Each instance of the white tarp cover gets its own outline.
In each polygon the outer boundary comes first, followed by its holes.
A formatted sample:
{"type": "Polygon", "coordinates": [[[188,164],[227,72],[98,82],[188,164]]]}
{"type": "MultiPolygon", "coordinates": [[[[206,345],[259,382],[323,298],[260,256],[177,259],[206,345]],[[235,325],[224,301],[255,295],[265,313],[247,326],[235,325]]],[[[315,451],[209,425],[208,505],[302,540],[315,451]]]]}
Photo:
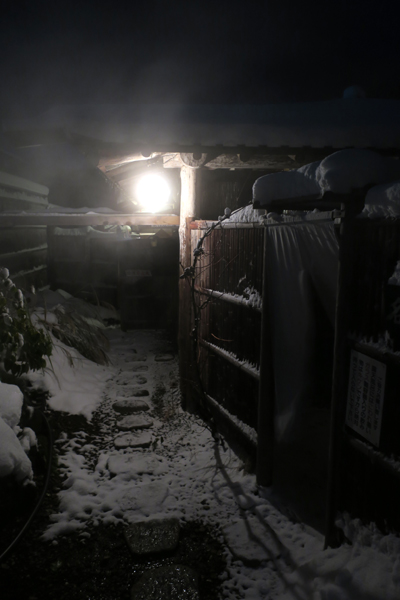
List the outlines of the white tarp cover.
{"type": "Polygon", "coordinates": [[[273,358],[275,378],[275,428],[277,440],[282,441],[290,440],[294,436],[303,411],[307,406],[310,389],[315,378],[315,358],[318,351],[316,324],[314,305],[316,293],[330,321],[334,326],[338,261],[338,244],[332,222],[309,223],[273,226],[265,228],[269,237],[268,270],[269,307],[272,325],[273,347],[273,358]]]}

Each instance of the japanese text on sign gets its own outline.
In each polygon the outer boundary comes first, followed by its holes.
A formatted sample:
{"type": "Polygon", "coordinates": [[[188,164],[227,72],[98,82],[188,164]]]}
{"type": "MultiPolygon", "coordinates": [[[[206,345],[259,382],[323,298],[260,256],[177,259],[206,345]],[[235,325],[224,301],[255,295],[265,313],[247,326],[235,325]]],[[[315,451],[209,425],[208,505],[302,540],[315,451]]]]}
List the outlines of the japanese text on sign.
{"type": "Polygon", "coordinates": [[[377,447],[379,444],[385,384],[386,370],[386,365],[354,350],[351,353],[349,382],[347,403],[346,424],[377,447]]]}

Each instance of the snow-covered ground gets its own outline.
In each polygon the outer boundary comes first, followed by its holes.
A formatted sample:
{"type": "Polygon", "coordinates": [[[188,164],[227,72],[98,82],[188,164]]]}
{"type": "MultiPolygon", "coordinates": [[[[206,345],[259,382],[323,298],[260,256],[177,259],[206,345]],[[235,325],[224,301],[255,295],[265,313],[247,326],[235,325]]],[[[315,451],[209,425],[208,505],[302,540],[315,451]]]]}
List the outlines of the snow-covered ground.
{"type": "Polygon", "coordinates": [[[155,517],[176,516],[182,521],[200,520],[215,527],[221,534],[226,551],[227,568],[222,577],[222,591],[219,597],[228,599],[331,600],[353,599],[394,600],[400,598],[400,539],[394,535],[382,535],[373,525],[366,527],[342,515],[340,522],[351,544],[345,543],[341,548],[324,550],[322,536],[302,523],[292,521],[279,511],[279,503],[270,490],[257,487],[254,475],[248,473],[242,461],[228,448],[217,442],[200,419],[183,411],[180,402],[178,363],[160,332],[148,331],[123,332],[109,328],[106,332],[110,342],[111,366],[98,366],[74,352],[74,368],[59,342],[52,360],[53,373],[35,377],[35,386],[46,385],[52,394],[48,402],[53,409],[83,415],[99,425],[99,433],[95,439],[82,430],[74,433],[62,432],[55,442],[60,470],[64,478],[60,492],[58,511],[51,515],[49,524],[43,535],[44,542],[57,546],[59,536],[72,532],[82,539],[89,536],[88,525],[103,523],[130,523],[155,517]],[[114,440],[122,435],[117,427],[118,415],[111,406],[118,400],[130,398],[138,389],[150,394],[141,398],[150,405],[146,414],[154,421],[148,431],[151,436],[151,444],[147,449],[115,448],[114,440]]]}

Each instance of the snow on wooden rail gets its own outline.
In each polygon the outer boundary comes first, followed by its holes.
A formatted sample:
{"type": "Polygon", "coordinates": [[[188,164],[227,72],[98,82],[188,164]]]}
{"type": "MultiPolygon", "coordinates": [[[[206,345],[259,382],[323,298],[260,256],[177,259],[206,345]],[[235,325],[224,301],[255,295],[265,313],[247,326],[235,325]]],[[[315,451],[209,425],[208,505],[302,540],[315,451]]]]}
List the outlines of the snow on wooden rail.
{"type": "Polygon", "coordinates": [[[207,394],[205,394],[207,400],[211,408],[215,410],[221,416],[226,419],[232,428],[236,430],[247,439],[247,440],[252,446],[256,447],[258,438],[256,430],[246,424],[237,417],[229,412],[226,408],[222,407],[216,400],[207,394]]]}
{"type": "Polygon", "coordinates": [[[205,340],[201,339],[200,344],[207,348],[211,351],[220,356],[232,364],[236,367],[244,372],[258,381],[260,377],[259,370],[248,362],[239,360],[234,354],[227,351],[205,340]]]}
{"type": "Polygon", "coordinates": [[[234,295],[230,293],[213,290],[206,288],[195,286],[195,290],[197,293],[228,302],[261,312],[261,306],[256,305],[250,302],[250,298],[246,298],[241,295],[234,295]]]}

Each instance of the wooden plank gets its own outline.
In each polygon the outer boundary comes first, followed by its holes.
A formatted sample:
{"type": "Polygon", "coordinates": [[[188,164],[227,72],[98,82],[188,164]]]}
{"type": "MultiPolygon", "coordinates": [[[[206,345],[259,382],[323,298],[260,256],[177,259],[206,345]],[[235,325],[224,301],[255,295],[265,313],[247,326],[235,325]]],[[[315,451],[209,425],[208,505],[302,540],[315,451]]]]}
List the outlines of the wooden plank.
{"type": "Polygon", "coordinates": [[[34,227],[19,227],[0,230],[0,254],[11,253],[28,248],[37,247],[46,243],[47,241],[47,228],[44,226],[36,226],[34,227]]]}
{"type": "Polygon", "coordinates": [[[201,148],[197,153],[192,151],[173,154],[171,151],[163,157],[164,168],[180,168],[185,165],[210,169],[258,169],[271,172],[281,171],[287,169],[295,169],[319,159],[323,158],[336,150],[316,149],[294,149],[286,148],[278,149],[274,148],[261,150],[243,147],[236,147],[228,151],[217,147],[212,148],[201,148]]]}
{"type": "Polygon", "coordinates": [[[10,197],[4,197],[0,196],[0,213],[8,212],[16,213],[17,211],[32,212],[42,209],[44,205],[32,204],[31,199],[21,199],[10,197]]]}
{"type": "Polygon", "coordinates": [[[37,225],[56,226],[68,226],[75,227],[93,225],[91,226],[111,225],[111,224],[135,226],[143,226],[156,229],[160,228],[179,227],[180,220],[178,215],[173,215],[111,214],[90,213],[80,214],[50,213],[46,211],[42,213],[18,214],[0,214],[0,227],[31,226],[37,225]]]}
{"type": "Polygon", "coordinates": [[[49,188],[40,184],[31,181],[11,174],[0,171],[0,185],[5,186],[9,188],[27,191],[38,195],[47,197],[49,193],[49,188]]]}
{"type": "Polygon", "coordinates": [[[12,280],[18,288],[22,288],[24,290],[28,290],[30,286],[34,286],[37,290],[46,286],[48,282],[47,279],[47,265],[41,265],[33,269],[22,271],[12,276],[12,280]]]}
{"type": "Polygon", "coordinates": [[[4,254],[0,255],[0,264],[8,268],[11,274],[12,279],[16,273],[25,270],[30,270],[47,263],[47,243],[38,247],[26,249],[12,253],[4,254]]]}
{"type": "Polygon", "coordinates": [[[48,202],[47,198],[31,194],[21,190],[17,190],[5,188],[0,188],[0,198],[3,200],[7,200],[9,205],[15,210],[18,204],[24,206],[28,206],[33,205],[37,209],[38,205],[42,206],[48,206],[48,202]]]}

